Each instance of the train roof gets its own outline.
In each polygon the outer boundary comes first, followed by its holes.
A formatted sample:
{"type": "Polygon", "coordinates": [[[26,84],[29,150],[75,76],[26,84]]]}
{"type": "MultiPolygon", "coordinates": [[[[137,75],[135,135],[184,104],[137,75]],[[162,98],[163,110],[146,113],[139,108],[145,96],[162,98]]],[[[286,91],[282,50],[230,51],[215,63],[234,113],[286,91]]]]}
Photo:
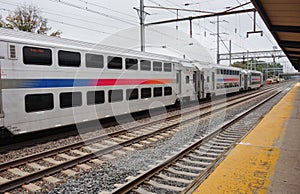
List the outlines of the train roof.
{"type": "Polygon", "coordinates": [[[62,47],[72,49],[91,50],[95,49],[96,52],[113,53],[128,55],[137,55],[141,57],[156,59],[166,60],[174,62],[180,62],[184,61],[189,62],[188,60],[178,58],[165,55],[158,54],[146,52],[142,52],[134,50],[116,47],[94,43],[68,39],[67,38],[53,37],[51,36],[32,33],[30,32],[18,31],[10,29],[0,28],[0,40],[8,42],[15,42],[33,45],[48,45],[51,47],[62,47]]]}
{"type": "Polygon", "coordinates": [[[249,72],[258,73],[262,73],[262,72],[255,70],[246,70],[249,72]]]}
{"type": "Polygon", "coordinates": [[[210,69],[214,68],[225,69],[234,70],[238,70],[240,71],[241,69],[237,67],[226,66],[222,65],[213,64],[207,63],[207,64],[196,62],[194,64],[197,68],[201,70],[202,69],[210,69]]]}

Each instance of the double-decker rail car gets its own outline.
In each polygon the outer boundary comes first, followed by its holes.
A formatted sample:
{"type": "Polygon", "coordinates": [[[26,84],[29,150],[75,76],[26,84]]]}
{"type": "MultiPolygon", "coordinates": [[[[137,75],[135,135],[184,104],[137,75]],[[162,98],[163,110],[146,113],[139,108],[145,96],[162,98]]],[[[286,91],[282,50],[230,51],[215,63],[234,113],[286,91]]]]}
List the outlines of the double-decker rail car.
{"type": "Polygon", "coordinates": [[[167,106],[175,103],[177,99],[176,75],[174,58],[154,54],[144,53],[123,49],[118,49],[101,45],[101,46],[83,42],[13,31],[1,29],[0,38],[1,92],[1,125],[15,134],[23,133],[71,124],[143,110],[160,106],[167,106]],[[152,103],[157,101],[161,103],[152,103]]]}
{"type": "Polygon", "coordinates": [[[248,70],[248,89],[256,89],[260,88],[263,84],[263,74],[259,71],[252,70],[248,70]]]}
{"type": "MultiPolygon", "coordinates": [[[[0,29],[0,66],[1,70],[0,87],[0,128],[15,134],[26,133],[95,120],[170,105],[180,102],[185,102],[208,98],[215,95],[222,95],[242,90],[245,86],[242,70],[238,68],[208,65],[203,63],[162,55],[137,51],[54,37],[5,29],[0,29]]],[[[259,87],[258,82],[249,82],[249,88],[259,87]]],[[[251,78],[256,79],[258,72],[252,72],[251,78]]]]}

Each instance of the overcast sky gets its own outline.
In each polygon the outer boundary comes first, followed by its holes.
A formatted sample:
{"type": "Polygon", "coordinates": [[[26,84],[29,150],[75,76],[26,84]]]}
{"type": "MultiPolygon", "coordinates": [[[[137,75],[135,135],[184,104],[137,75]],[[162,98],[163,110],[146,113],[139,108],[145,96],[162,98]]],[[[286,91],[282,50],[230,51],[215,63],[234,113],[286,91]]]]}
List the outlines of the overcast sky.
{"type": "MultiPolygon", "coordinates": [[[[137,12],[133,7],[139,7],[139,0],[61,0],[60,2],[57,0],[0,0],[0,14],[4,19],[9,10],[14,10],[18,5],[31,4],[40,8],[43,17],[48,18],[48,22],[52,29],[62,31],[62,37],[98,43],[109,36],[119,31],[136,26],[139,27],[139,22],[137,12]]],[[[263,36],[256,34],[251,34],[247,39],[246,34],[247,31],[253,31],[253,13],[243,13],[243,14],[224,16],[220,17],[220,27],[221,37],[224,43],[220,42],[220,53],[228,53],[227,47],[229,47],[229,40],[232,40],[232,52],[254,51],[271,50],[275,47],[279,47],[271,34],[267,29],[259,16],[257,18],[257,22],[256,26],[257,30],[263,30],[263,36]]],[[[152,0],[144,0],[146,6],[157,6],[190,9],[196,9],[204,11],[223,11],[229,7],[233,7],[249,1],[245,0],[152,0]],[[186,7],[186,3],[191,4],[186,7]]],[[[205,18],[207,19],[193,20],[193,38],[197,39],[208,51],[214,59],[216,57],[217,39],[215,35],[217,27],[215,22],[217,18],[205,18]]],[[[146,17],[146,23],[163,20],[176,18],[176,11],[146,8],[145,11],[151,14],[146,17]]],[[[188,21],[178,23],[164,24],[162,25],[174,28],[178,25],[179,30],[189,34],[189,25],[188,21]]],[[[200,15],[202,13],[186,12],[179,12],[179,17],[183,17],[200,15]]],[[[275,59],[285,65],[289,64],[287,58],[275,59]]],[[[244,9],[251,8],[253,5],[249,5],[239,9],[244,9]]],[[[138,39],[140,37],[132,37],[138,39]]],[[[220,62],[226,64],[227,62],[220,62]]]]}

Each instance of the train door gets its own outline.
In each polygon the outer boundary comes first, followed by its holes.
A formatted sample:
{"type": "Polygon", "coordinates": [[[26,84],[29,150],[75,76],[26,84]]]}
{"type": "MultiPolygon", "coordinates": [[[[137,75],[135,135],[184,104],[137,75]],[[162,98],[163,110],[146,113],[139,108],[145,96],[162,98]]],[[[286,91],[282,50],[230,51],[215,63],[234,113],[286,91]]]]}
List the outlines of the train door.
{"type": "Polygon", "coordinates": [[[205,98],[204,89],[204,72],[202,72],[198,71],[197,76],[196,85],[197,83],[197,90],[198,98],[201,99],[205,98]]]}
{"type": "Polygon", "coordinates": [[[239,87],[240,85],[240,90],[243,90],[243,84],[242,86],[243,80],[242,81],[243,77],[241,73],[240,75],[240,79],[238,80],[240,80],[239,87]]]}
{"type": "Polygon", "coordinates": [[[176,75],[176,84],[177,82],[176,87],[178,88],[176,88],[178,92],[178,95],[181,95],[182,91],[182,87],[181,76],[181,72],[182,74],[181,70],[177,70],[176,75]]]}
{"type": "MultiPolygon", "coordinates": [[[[2,101],[2,67],[4,59],[4,57],[2,56],[0,56],[0,74],[1,72],[0,81],[0,118],[4,118],[3,110],[2,101]]],[[[2,122],[1,123],[2,125],[2,122]]]]}
{"type": "Polygon", "coordinates": [[[193,79],[194,93],[197,100],[198,93],[198,89],[197,78],[197,71],[193,71],[193,79]]]}
{"type": "Polygon", "coordinates": [[[212,89],[214,92],[215,88],[215,72],[212,72],[212,89]]]}

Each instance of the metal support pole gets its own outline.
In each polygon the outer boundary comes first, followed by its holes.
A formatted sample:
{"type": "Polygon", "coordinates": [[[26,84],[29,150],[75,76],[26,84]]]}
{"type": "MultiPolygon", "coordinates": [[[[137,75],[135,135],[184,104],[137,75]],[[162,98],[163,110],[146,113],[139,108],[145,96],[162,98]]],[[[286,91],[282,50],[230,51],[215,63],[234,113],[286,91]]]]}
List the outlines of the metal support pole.
{"type": "MultiPolygon", "coordinates": [[[[177,18],[177,20],[179,15],[178,12],[178,8],[176,12],[177,18]]],[[[178,23],[176,21],[176,30],[178,30],[178,23]]]]}
{"type": "Polygon", "coordinates": [[[144,52],[145,50],[145,20],[144,5],[144,0],[140,0],[140,34],[141,38],[140,36],[141,40],[141,51],[144,52]]]}
{"type": "Polygon", "coordinates": [[[219,49],[219,38],[220,40],[219,35],[219,16],[217,16],[217,64],[221,63],[220,62],[219,49]]]}
{"type": "Polygon", "coordinates": [[[231,47],[231,40],[229,40],[229,66],[231,66],[231,52],[232,54],[231,47]]]}
{"type": "Polygon", "coordinates": [[[190,21],[190,38],[192,38],[192,20],[188,20],[190,21]]]}

